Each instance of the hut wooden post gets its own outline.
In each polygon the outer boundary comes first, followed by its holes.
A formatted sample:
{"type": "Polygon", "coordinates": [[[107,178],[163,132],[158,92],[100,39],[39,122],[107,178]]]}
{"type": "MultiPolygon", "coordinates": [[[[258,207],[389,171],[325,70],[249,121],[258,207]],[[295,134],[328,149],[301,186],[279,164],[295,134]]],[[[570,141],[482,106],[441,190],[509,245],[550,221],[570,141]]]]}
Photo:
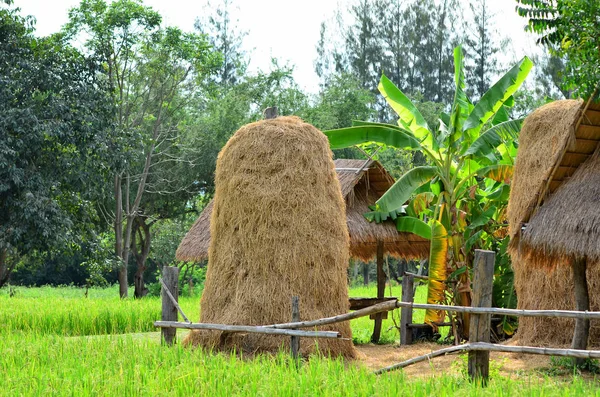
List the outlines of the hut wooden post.
{"type": "MultiPolygon", "coordinates": [[[[383,299],[385,294],[386,275],[383,268],[384,250],[384,245],[383,241],[377,241],[377,254],[376,258],[377,264],[377,299],[383,299]]],[[[374,330],[372,335],[371,342],[378,343],[380,338],[382,325],[382,321],[384,316],[381,312],[375,315],[374,322],[374,330]]]]}
{"type": "Polygon", "coordinates": [[[263,115],[264,119],[274,119],[278,117],[278,109],[275,105],[274,107],[270,107],[266,108],[263,112],[263,115]]]}
{"type": "MultiPolygon", "coordinates": [[[[300,344],[300,336],[291,336],[291,353],[294,360],[298,363],[300,344]]],[[[292,307],[292,322],[300,322],[299,296],[293,296],[291,301],[292,307]]]]}
{"type": "MultiPolygon", "coordinates": [[[[167,289],[176,301],[178,300],[178,282],[180,269],[177,267],[164,266],[162,273],[163,284],[161,288],[162,309],[161,320],[164,321],[172,321],[176,322],[178,319],[178,311],[176,306],[168,295],[167,289]]],[[[171,345],[174,343],[176,336],[176,328],[161,328],[161,340],[167,345],[171,345]]]]}
{"type": "MultiPolygon", "coordinates": [[[[400,331],[401,345],[407,345],[412,344],[412,330],[409,326],[412,322],[412,314],[413,316],[412,308],[408,307],[402,307],[401,310],[400,327],[400,331]]],[[[413,287],[414,281],[413,276],[408,274],[405,272],[402,278],[402,301],[412,303],[414,300],[414,291],[413,287]]]]}
{"type": "MultiPolygon", "coordinates": [[[[576,306],[575,310],[580,311],[589,311],[590,309],[589,297],[586,273],[587,262],[586,258],[573,260],[572,270],[574,289],[575,302],[576,306]]],[[[590,326],[590,319],[577,318],[576,320],[571,347],[573,349],[586,350],[589,336],[590,326]]],[[[575,358],[573,362],[577,365],[580,365],[584,363],[585,359],[575,358]]]]}
{"type": "MultiPolygon", "coordinates": [[[[494,251],[475,250],[473,289],[473,307],[491,307],[495,256],[494,251]]],[[[485,385],[489,376],[489,351],[469,351],[468,356],[468,372],[471,380],[480,381],[485,385]]],[[[489,343],[490,339],[491,314],[478,314],[472,313],[470,318],[469,337],[469,343],[484,342],[489,343]]]]}

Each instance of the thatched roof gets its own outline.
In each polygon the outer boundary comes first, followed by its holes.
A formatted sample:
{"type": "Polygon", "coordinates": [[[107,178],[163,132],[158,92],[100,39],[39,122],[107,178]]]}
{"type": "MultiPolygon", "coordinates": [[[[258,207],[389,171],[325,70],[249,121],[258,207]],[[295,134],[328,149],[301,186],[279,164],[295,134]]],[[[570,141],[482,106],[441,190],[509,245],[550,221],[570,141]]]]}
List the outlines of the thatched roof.
{"type": "Polygon", "coordinates": [[[550,196],[531,219],[528,225],[521,233],[521,246],[536,251],[531,260],[538,258],[542,265],[551,266],[562,263],[569,263],[569,258],[581,258],[586,257],[593,262],[600,262],[600,156],[598,151],[578,168],[571,178],[565,181],[559,189],[550,196]]]}
{"type": "Polygon", "coordinates": [[[527,117],[522,129],[519,144],[519,151],[515,165],[508,210],[512,251],[519,250],[520,257],[534,265],[551,266],[560,263],[569,263],[566,259],[586,255],[599,258],[600,248],[595,243],[600,237],[600,215],[598,211],[600,200],[600,165],[595,154],[598,150],[600,139],[600,105],[592,104],[587,107],[583,101],[565,100],[551,103],[540,108],[527,117]]]}
{"type": "MultiPolygon", "coordinates": [[[[408,233],[399,233],[392,222],[381,224],[370,223],[364,218],[363,214],[371,210],[367,207],[373,204],[395,182],[381,164],[376,161],[336,159],[335,165],[343,196],[346,202],[347,223],[350,236],[350,255],[367,262],[376,255],[378,241],[382,241],[384,245],[384,251],[393,257],[410,258],[423,258],[429,256],[429,241],[418,236],[408,233]]],[[[177,251],[176,256],[178,260],[193,261],[200,261],[208,258],[208,249],[210,242],[210,221],[213,205],[212,200],[206,207],[182,241],[177,251]]]]}

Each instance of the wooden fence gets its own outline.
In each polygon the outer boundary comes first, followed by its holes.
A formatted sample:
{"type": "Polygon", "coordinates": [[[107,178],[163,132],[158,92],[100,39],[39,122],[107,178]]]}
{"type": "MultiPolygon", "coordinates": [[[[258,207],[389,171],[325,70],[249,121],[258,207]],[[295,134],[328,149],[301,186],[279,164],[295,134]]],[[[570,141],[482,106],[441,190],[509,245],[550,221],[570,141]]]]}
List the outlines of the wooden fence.
{"type": "Polygon", "coordinates": [[[266,334],[291,336],[292,356],[298,358],[299,337],[324,338],[341,338],[340,333],[328,331],[301,331],[300,328],[311,328],[390,311],[401,307],[401,343],[409,341],[410,329],[416,326],[412,321],[412,309],[431,309],[465,313],[471,313],[469,333],[469,343],[446,348],[375,371],[380,374],[443,355],[467,350],[469,355],[468,370],[470,378],[486,382],[489,376],[489,355],[490,351],[536,354],[582,358],[600,358],[600,351],[533,347],[525,346],[507,346],[490,343],[491,315],[496,314],[520,317],[542,317],[600,319],[600,312],[556,310],[524,310],[495,308],[491,308],[495,253],[490,251],[475,250],[473,289],[473,302],[471,307],[414,303],[408,291],[412,294],[413,277],[404,277],[403,282],[403,301],[393,300],[386,301],[349,313],[315,320],[299,321],[299,304],[296,297],[292,297],[292,322],[288,323],[259,326],[251,326],[193,323],[189,321],[177,303],[177,284],[179,269],[170,267],[163,268],[162,293],[162,321],[156,321],[154,325],[161,328],[164,343],[173,344],[176,328],[225,330],[232,332],[249,332],[266,334]],[[186,322],[177,322],[177,311],[181,313],[186,322]]]}

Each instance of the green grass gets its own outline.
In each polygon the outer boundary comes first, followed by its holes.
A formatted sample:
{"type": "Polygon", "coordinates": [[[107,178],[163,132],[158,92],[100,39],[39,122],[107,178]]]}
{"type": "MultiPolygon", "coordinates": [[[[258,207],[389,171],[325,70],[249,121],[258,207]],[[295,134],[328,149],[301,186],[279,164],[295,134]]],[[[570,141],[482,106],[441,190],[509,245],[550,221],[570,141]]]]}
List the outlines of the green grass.
{"type": "MultiPolygon", "coordinates": [[[[487,388],[481,388],[468,382],[461,373],[454,375],[442,374],[431,379],[405,377],[401,371],[376,376],[359,363],[350,363],[324,358],[313,358],[296,369],[286,354],[245,359],[225,354],[213,354],[197,349],[185,349],[179,345],[172,347],[160,346],[157,334],[139,334],[154,330],[151,323],[160,316],[160,298],[119,300],[116,288],[90,290],[88,299],[80,288],[17,288],[14,298],[0,290],[0,395],[12,396],[49,395],[86,396],[90,395],[125,396],[151,395],[248,396],[431,396],[471,396],[482,395],[505,396],[551,396],[600,395],[598,385],[576,376],[567,380],[541,376],[507,379],[495,374],[487,388]]],[[[352,327],[358,341],[368,341],[373,323],[368,320],[353,320],[352,327]]],[[[182,308],[194,322],[198,320],[198,297],[181,297],[182,308]]],[[[375,296],[375,286],[366,289],[358,288],[350,290],[350,296],[375,296]]],[[[392,323],[391,319],[384,323],[384,341],[396,341],[395,330],[386,330],[392,323]]],[[[424,301],[424,290],[418,289],[417,301],[424,301]]],[[[392,292],[399,297],[399,287],[392,292]]]]}

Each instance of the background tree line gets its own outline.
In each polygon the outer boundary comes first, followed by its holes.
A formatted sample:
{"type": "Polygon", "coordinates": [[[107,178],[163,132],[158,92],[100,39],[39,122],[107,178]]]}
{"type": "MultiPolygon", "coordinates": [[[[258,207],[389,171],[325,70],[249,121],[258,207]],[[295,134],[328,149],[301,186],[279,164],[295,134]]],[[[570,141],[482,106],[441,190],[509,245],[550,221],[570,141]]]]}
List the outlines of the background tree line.
{"type": "MultiPolygon", "coordinates": [[[[173,262],[176,246],[213,193],[213,175],[218,151],[240,126],[260,118],[264,107],[277,105],[281,114],[295,114],[324,130],[350,126],[353,119],[390,122],[394,117],[377,94],[377,83],[382,72],[409,94],[429,124],[434,125],[452,94],[454,68],[451,49],[461,43],[465,51],[465,70],[471,97],[477,98],[487,90],[502,66],[499,54],[506,44],[485,0],[358,0],[346,3],[331,19],[322,22],[314,69],[321,80],[318,94],[304,92],[293,79],[293,67],[273,59],[270,71],[248,71],[250,53],[244,49],[245,34],[233,16],[235,0],[221,0],[211,5],[214,13],[197,19],[193,33],[163,24],[161,15],[138,0],[84,0],[69,12],[69,23],[50,37],[36,37],[34,20],[23,16],[7,0],[0,12],[0,107],[0,287],[9,281],[25,285],[119,283],[121,297],[128,296],[127,286],[133,284],[135,297],[143,296],[160,267],[173,262]]],[[[572,90],[560,84],[565,65],[562,54],[539,56],[536,77],[511,111],[524,115],[550,97],[571,96],[572,90]]],[[[418,154],[383,149],[377,157],[396,177],[427,160],[418,154]]],[[[355,148],[337,152],[338,157],[362,157],[355,148]]]]}

